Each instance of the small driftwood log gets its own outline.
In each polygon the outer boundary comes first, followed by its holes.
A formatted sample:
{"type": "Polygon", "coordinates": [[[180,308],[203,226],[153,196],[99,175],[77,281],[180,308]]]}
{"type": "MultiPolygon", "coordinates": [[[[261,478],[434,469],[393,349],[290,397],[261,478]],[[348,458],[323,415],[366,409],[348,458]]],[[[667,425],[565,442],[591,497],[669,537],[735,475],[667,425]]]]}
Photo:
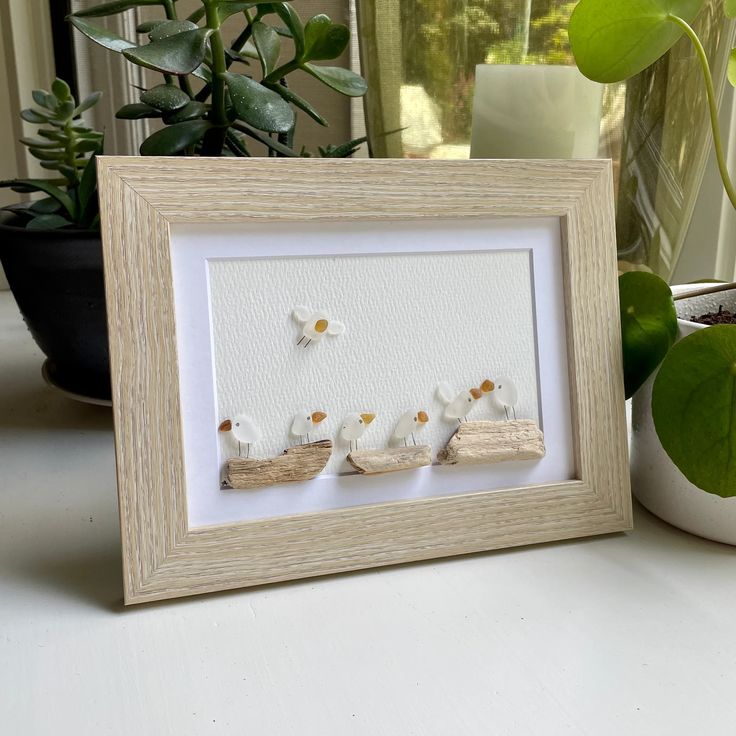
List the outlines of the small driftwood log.
{"type": "Polygon", "coordinates": [[[496,463],[506,461],[517,461],[543,458],[545,454],[544,438],[536,423],[531,420],[512,420],[510,421],[475,421],[462,423],[444,449],[440,450],[437,459],[440,464],[451,465],[464,465],[496,463]]]}
{"type": "Polygon", "coordinates": [[[333,445],[329,439],[292,447],[285,450],[283,455],[271,458],[258,459],[252,458],[231,458],[227,461],[225,483],[228,487],[239,490],[261,488],[279,484],[313,479],[322,472],[330,458],[333,445]]]}
{"type": "Polygon", "coordinates": [[[412,469],[431,465],[431,448],[426,445],[381,450],[368,450],[354,451],[347,455],[347,459],[350,463],[359,473],[368,475],[412,469]]]}

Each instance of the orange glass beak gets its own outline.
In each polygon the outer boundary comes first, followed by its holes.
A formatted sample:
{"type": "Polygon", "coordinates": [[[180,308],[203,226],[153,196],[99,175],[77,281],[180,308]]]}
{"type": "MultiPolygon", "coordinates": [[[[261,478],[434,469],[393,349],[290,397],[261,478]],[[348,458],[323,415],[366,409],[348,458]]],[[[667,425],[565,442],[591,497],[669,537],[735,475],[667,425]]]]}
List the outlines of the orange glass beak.
{"type": "Polygon", "coordinates": [[[423,411],[419,411],[417,416],[419,423],[423,424],[428,422],[429,421],[429,417],[427,413],[423,411]]]}
{"type": "Polygon", "coordinates": [[[480,389],[476,388],[471,388],[469,392],[473,398],[473,399],[478,400],[481,396],[482,394],[480,389]]]}
{"type": "Polygon", "coordinates": [[[318,411],[314,411],[311,416],[314,425],[318,424],[324,420],[327,416],[326,412],[318,411]]]}
{"type": "Polygon", "coordinates": [[[495,389],[495,385],[492,380],[486,379],[481,384],[480,388],[483,393],[489,393],[495,389]]]}
{"type": "Polygon", "coordinates": [[[231,430],[232,428],[232,423],[230,419],[226,419],[219,425],[218,430],[220,432],[226,432],[231,430]]]}
{"type": "Polygon", "coordinates": [[[315,324],[315,331],[319,333],[323,333],[327,330],[328,324],[328,320],[324,319],[318,319],[315,324]]]}
{"type": "Polygon", "coordinates": [[[375,419],[376,415],[371,413],[365,413],[360,415],[366,425],[370,424],[374,419],[375,419]]]}

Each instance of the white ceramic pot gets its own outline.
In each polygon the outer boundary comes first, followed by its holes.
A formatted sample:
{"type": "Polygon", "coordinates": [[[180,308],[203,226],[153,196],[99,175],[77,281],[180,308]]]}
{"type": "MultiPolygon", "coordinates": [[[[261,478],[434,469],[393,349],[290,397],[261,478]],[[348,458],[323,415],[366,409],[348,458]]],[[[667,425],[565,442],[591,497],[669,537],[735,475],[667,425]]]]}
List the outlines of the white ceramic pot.
{"type": "MultiPolygon", "coordinates": [[[[736,497],[725,499],[701,490],[689,482],[673,463],[662,447],[655,430],[651,410],[651,399],[654,376],[652,375],[632,399],[631,476],[633,493],[647,509],[670,524],[702,537],[736,546],[736,497]]],[[[736,311],[736,289],[723,292],[676,301],[680,339],[705,326],[689,321],[691,317],[718,310],[719,304],[731,311],[736,311]]],[[[675,294],[685,287],[673,287],[675,294]]]]}

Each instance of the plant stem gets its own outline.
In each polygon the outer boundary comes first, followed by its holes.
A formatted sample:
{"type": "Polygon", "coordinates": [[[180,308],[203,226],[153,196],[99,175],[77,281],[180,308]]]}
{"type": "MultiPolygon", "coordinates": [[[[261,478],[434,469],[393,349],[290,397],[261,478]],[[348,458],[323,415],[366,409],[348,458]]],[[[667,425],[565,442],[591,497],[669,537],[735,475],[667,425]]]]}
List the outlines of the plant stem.
{"type": "MultiPolygon", "coordinates": [[[[164,0],[164,9],[167,20],[178,20],[178,17],[174,3],[174,0],[164,0]]],[[[189,95],[191,99],[193,96],[193,91],[188,77],[184,75],[177,76],[180,88],[189,95]]],[[[170,75],[164,75],[167,84],[171,83],[170,81],[170,75]]]]}
{"type": "Polygon", "coordinates": [[[736,191],[730,178],[724,153],[718,117],[718,109],[712,75],[705,50],[699,38],[693,28],[683,19],[670,13],[668,19],[680,27],[692,42],[694,46],[700,63],[704,78],[709,108],[709,112],[713,137],[715,153],[721,178],[727,195],[733,207],[736,208],[736,191]]]}
{"type": "Polygon", "coordinates": [[[284,64],[273,71],[263,79],[264,82],[277,82],[291,72],[299,68],[299,63],[295,58],[293,60],[284,64]]]}
{"type": "Polygon", "coordinates": [[[205,2],[207,27],[213,30],[210,40],[210,46],[212,57],[212,101],[211,120],[217,127],[209,130],[205,136],[203,144],[203,156],[217,156],[221,155],[230,121],[228,118],[225,100],[225,86],[224,75],[227,71],[227,67],[224,46],[220,29],[220,22],[217,5],[210,0],[202,0],[205,2]]]}

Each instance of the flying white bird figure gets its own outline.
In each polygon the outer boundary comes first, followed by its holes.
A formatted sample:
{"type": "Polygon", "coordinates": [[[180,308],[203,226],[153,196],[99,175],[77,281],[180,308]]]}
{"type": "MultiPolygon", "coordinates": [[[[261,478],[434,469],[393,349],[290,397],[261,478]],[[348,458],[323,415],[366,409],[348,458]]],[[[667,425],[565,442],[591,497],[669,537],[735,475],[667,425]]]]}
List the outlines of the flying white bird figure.
{"type": "Polygon", "coordinates": [[[324,411],[315,411],[310,413],[307,409],[303,409],[294,417],[290,431],[293,436],[297,437],[301,440],[305,437],[308,444],[310,442],[309,433],[328,416],[324,411]]]}
{"type": "Polygon", "coordinates": [[[364,433],[368,425],[372,423],[377,415],[370,413],[352,413],[347,415],[343,421],[340,432],[341,438],[349,442],[349,450],[352,451],[354,446],[357,451],[358,445],[358,441],[364,433]]]}
{"type": "Polygon", "coordinates": [[[240,457],[242,444],[246,444],[246,457],[249,457],[250,445],[260,439],[261,435],[261,431],[251,418],[242,414],[238,414],[232,419],[225,419],[218,427],[218,432],[230,432],[238,443],[238,456],[240,457]]]}
{"type": "Polygon", "coordinates": [[[297,322],[302,325],[302,334],[296,345],[304,343],[302,347],[306,348],[312,341],[317,342],[321,341],[325,334],[332,336],[342,334],[345,330],[345,325],[341,322],[329,319],[325,313],[321,311],[313,311],[306,307],[298,306],[293,310],[292,315],[297,322]]]}
{"type": "Polygon", "coordinates": [[[515,407],[518,401],[518,394],[517,389],[513,382],[507,377],[498,377],[495,386],[495,391],[492,398],[495,405],[504,409],[507,421],[510,417],[510,411],[513,415],[516,420],[516,414],[515,407]]]}
{"type": "Polygon", "coordinates": [[[418,411],[408,410],[399,419],[393,432],[392,439],[399,441],[404,440],[404,446],[408,445],[407,439],[410,435],[415,446],[416,444],[414,433],[424,428],[429,420],[428,414],[424,411],[418,411]]]}
{"type": "Polygon", "coordinates": [[[443,382],[438,385],[436,393],[438,400],[445,405],[444,418],[447,420],[457,419],[459,423],[466,420],[467,415],[474,404],[483,394],[493,390],[493,383],[487,380],[482,383],[482,388],[472,388],[467,391],[463,391],[453,397],[453,388],[448,384],[443,382]]]}

